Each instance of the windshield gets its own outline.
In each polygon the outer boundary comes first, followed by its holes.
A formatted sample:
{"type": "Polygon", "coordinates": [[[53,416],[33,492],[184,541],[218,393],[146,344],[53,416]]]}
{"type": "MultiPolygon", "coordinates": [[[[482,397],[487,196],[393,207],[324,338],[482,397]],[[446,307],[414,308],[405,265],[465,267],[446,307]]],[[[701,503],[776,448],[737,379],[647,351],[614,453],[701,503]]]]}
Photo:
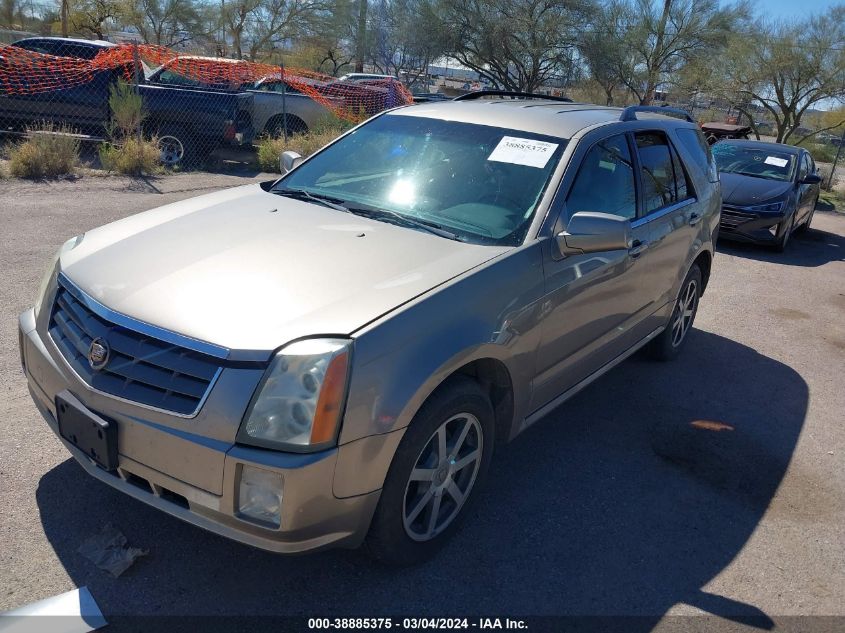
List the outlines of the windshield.
{"type": "Polygon", "coordinates": [[[796,159],[795,155],[774,148],[762,147],[743,146],[726,143],[718,143],[711,147],[719,172],[732,173],[780,181],[791,181],[796,159]]]}
{"type": "Polygon", "coordinates": [[[514,130],[410,116],[383,115],[353,132],[315,156],[276,184],[273,189],[278,192],[298,190],[317,196],[326,196],[353,212],[363,210],[388,212],[371,216],[384,221],[396,221],[396,214],[447,231],[463,241],[485,244],[514,245],[521,243],[566,144],[565,140],[514,130]]]}

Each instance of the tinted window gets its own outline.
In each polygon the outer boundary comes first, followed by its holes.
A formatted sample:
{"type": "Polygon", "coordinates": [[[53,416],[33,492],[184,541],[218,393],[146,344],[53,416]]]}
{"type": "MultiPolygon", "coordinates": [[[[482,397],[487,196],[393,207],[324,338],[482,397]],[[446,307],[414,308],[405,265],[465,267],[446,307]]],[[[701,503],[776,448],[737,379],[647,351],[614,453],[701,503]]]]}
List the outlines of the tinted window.
{"type": "Polygon", "coordinates": [[[286,85],[278,81],[267,81],[260,84],[256,89],[260,91],[273,92],[281,94],[285,93],[288,94],[300,94],[299,90],[289,85],[286,85]]]}
{"type": "Polygon", "coordinates": [[[676,190],[676,200],[679,201],[694,197],[694,192],[686,173],[681,160],[677,152],[674,148],[670,148],[673,161],[673,167],[676,190]]]}
{"type": "Polygon", "coordinates": [[[711,181],[715,182],[718,177],[715,169],[711,170],[714,165],[714,161],[711,150],[702,132],[696,129],[680,128],[676,130],[677,136],[681,143],[689,152],[695,164],[701,168],[704,173],[712,176],[711,181]]]}
{"type": "Polygon", "coordinates": [[[659,132],[647,132],[635,134],[640,161],[641,180],[643,185],[644,209],[645,214],[678,201],[676,186],[672,153],[665,135],[659,132]]]}
{"type": "Polygon", "coordinates": [[[89,60],[92,59],[100,52],[101,48],[96,46],[87,46],[79,44],[52,40],[36,40],[15,43],[15,46],[38,53],[66,57],[70,57],[89,60]]]}
{"type": "Polygon", "coordinates": [[[636,196],[632,160],[625,135],[618,135],[600,141],[589,150],[582,163],[567,199],[567,212],[569,216],[579,211],[594,211],[608,213],[622,217],[632,219],[636,217],[636,196]]]}
{"type": "Polygon", "coordinates": [[[165,69],[157,76],[157,81],[163,84],[185,86],[199,86],[199,82],[195,80],[175,72],[169,69],[165,69]]]}
{"type": "Polygon", "coordinates": [[[799,174],[799,180],[803,180],[810,172],[810,166],[807,154],[803,154],[801,161],[801,164],[799,174]]]}

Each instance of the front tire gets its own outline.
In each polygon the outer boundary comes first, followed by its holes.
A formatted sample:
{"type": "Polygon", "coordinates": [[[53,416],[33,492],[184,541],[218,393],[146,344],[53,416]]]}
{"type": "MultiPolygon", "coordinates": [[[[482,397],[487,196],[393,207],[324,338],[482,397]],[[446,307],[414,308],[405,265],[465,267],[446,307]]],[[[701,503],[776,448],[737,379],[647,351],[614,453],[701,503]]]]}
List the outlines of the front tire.
{"type": "Polygon", "coordinates": [[[648,345],[647,351],[650,356],[657,360],[666,361],[674,359],[680,352],[687,339],[696,315],[703,285],[702,280],[702,274],[698,264],[693,264],[681,286],[679,294],[674,306],[667,328],[648,345]]]}
{"type": "Polygon", "coordinates": [[[818,203],[818,196],[814,202],[811,210],[806,220],[795,232],[805,233],[810,229],[811,225],[814,215],[815,209],[818,203]]]}
{"type": "Polygon", "coordinates": [[[476,382],[463,376],[451,378],[435,392],[415,416],[404,436],[393,459],[365,544],[370,555],[387,565],[402,566],[418,563],[432,557],[452,534],[474,499],[492,458],[495,430],[493,409],[487,396],[476,382]]]}
{"type": "Polygon", "coordinates": [[[794,228],[795,218],[795,213],[793,213],[788,221],[788,225],[786,229],[779,240],[775,243],[774,247],[777,252],[782,253],[786,251],[790,238],[794,228]]]}

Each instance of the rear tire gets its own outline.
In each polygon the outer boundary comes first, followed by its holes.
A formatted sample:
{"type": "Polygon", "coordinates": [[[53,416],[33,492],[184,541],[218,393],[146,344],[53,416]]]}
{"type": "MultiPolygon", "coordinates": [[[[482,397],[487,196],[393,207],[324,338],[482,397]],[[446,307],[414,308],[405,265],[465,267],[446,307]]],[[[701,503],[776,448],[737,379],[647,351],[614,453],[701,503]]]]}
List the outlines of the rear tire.
{"type": "Polygon", "coordinates": [[[452,377],[426,401],[409,426],[393,458],[365,543],[366,551],[380,562],[394,566],[404,566],[421,562],[434,556],[454,531],[476,497],[492,458],[495,430],[493,409],[487,396],[477,383],[466,377],[452,377]]]}
{"type": "Polygon", "coordinates": [[[655,360],[666,361],[674,359],[680,352],[687,339],[696,315],[702,288],[702,273],[698,264],[693,264],[682,284],[666,329],[645,347],[648,355],[655,360]]]}

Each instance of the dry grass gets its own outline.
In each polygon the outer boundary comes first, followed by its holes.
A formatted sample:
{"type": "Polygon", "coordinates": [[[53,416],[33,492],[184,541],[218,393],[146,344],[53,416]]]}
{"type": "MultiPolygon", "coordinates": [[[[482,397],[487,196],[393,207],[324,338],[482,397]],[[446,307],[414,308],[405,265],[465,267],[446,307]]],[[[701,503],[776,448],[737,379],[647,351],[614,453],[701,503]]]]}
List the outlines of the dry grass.
{"type": "Polygon", "coordinates": [[[10,152],[9,169],[11,175],[23,178],[54,178],[75,173],[79,166],[80,161],[79,156],[80,144],[78,139],[67,135],[74,131],[62,126],[57,127],[51,124],[45,124],[37,128],[28,129],[29,137],[12,148],[10,152]]]}
{"type": "Polygon", "coordinates": [[[104,169],[126,175],[150,175],[161,171],[160,160],[160,153],[156,139],[138,139],[134,137],[126,137],[122,143],[118,144],[105,143],[99,147],[100,161],[104,169]]]}
{"type": "Polygon", "coordinates": [[[288,138],[287,142],[282,138],[275,139],[271,138],[264,138],[259,142],[257,154],[260,168],[267,172],[280,172],[279,162],[281,154],[285,151],[294,151],[305,157],[309,156],[336,138],[348,129],[352,124],[341,121],[334,120],[320,123],[306,133],[294,135],[288,138]]]}

